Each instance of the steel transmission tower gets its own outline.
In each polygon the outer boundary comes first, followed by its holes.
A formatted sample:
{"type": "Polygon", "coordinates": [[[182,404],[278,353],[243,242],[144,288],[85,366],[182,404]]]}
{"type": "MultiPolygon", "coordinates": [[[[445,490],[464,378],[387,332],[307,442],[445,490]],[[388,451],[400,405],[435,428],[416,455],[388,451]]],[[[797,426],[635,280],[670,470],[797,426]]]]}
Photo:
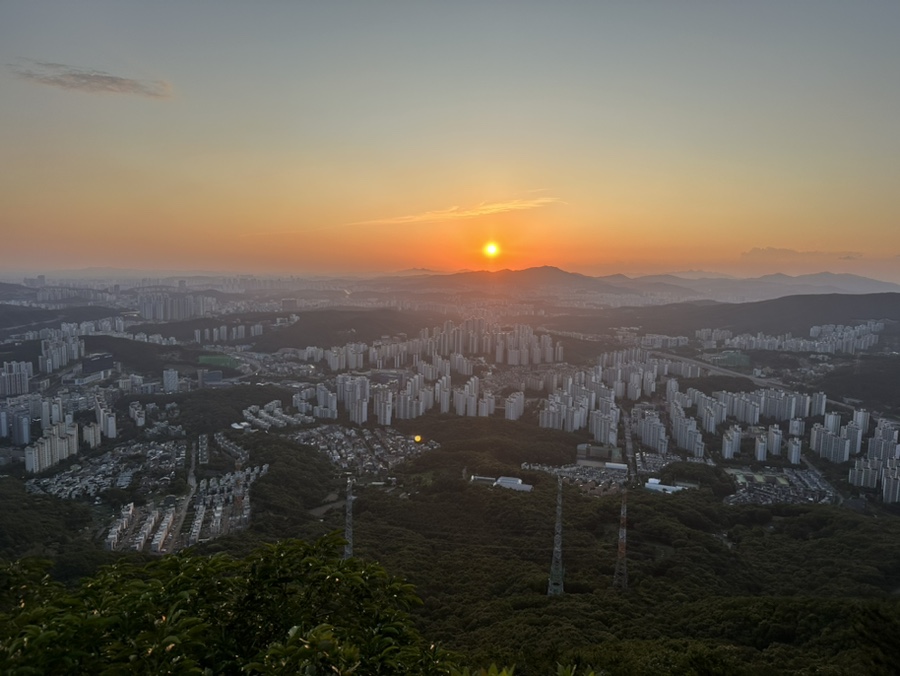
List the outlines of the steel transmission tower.
{"type": "Polygon", "coordinates": [[[352,504],[354,499],[352,491],[353,481],[348,478],[346,490],[345,513],[345,526],[344,537],[346,541],[343,558],[347,559],[353,556],[353,513],[352,504]]]}
{"type": "Polygon", "coordinates": [[[560,595],[564,592],[563,583],[564,571],[562,563],[562,477],[558,475],[558,490],[553,554],[547,592],[548,596],[560,595]]]}
{"type": "Polygon", "coordinates": [[[613,579],[612,586],[621,590],[627,590],[628,584],[627,562],[626,551],[627,521],[627,491],[623,487],[622,501],[620,515],[620,525],[618,539],[618,552],[613,579]]]}

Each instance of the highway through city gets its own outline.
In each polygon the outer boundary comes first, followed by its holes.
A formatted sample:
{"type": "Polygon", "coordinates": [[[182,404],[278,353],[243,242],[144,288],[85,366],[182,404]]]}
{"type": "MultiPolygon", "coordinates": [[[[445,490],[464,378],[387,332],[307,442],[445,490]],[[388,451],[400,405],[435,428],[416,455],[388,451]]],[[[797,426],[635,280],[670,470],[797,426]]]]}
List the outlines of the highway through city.
{"type": "MultiPolygon", "coordinates": [[[[752,376],[708,363],[704,361],[678,355],[663,352],[651,351],[649,354],[654,357],[680,361],[696,365],[707,370],[711,374],[745,378],[750,380],[755,384],[761,387],[772,387],[784,389],[792,389],[780,381],[775,379],[752,376]]],[[[827,400],[828,405],[850,411],[854,411],[854,406],[832,399],[827,400]]]]}

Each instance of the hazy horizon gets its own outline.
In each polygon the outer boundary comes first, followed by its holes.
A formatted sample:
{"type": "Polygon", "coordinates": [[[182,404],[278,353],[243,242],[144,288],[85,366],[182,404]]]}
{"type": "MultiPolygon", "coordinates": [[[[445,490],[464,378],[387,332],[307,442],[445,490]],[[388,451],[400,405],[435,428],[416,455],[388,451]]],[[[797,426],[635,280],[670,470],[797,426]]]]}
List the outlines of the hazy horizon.
{"type": "Polygon", "coordinates": [[[770,274],[848,273],[900,283],[900,134],[900,94],[895,67],[900,61],[900,4],[884,2],[762,2],[731,6],[692,2],[653,5],[512,3],[267,5],[263,8],[235,2],[131,5],[90,0],[72,5],[39,1],[5,3],[0,10],[0,141],[7,169],[0,184],[0,263],[4,277],[94,267],[296,275],[374,275],[419,268],[438,271],[519,269],[547,265],[594,276],[620,273],[633,276],[699,269],[744,278],[770,274]],[[490,241],[499,248],[490,259],[482,251],[490,241]]]}
{"type": "Polygon", "coordinates": [[[656,273],[631,273],[612,272],[601,274],[591,274],[562,268],[550,264],[523,268],[479,268],[452,270],[441,270],[421,268],[401,270],[375,271],[360,270],[306,273],[294,272],[208,270],[96,267],[65,269],[3,270],[0,274],[0,282],[17,283],[43,275],[51,285],[56,280],[68,282],[81,279],[87,281],[152,278],[166,279],[183,278],[252,277],[267,278],[328,279],[371,279],[423,275],[451,275],[465,273],[488,273],[519,272],[541,268],[555,268],[568,273],[579,274],[600,279],[620,275],[633,279],[647,277],[670,276],[688,280],[711,280],[718,279],[738,281],[748,281],[771,276],[784,275],[790,278],[800,278],[828,274],[847,275],[890,284],[900,284],[900,276],[897,281],[871,275],[861,275],[854,273],[832,273],[823,270],[811,273],[790,274],[778,272],[759,275],[740,275],[700,270],[667,271],[656,273]]]}

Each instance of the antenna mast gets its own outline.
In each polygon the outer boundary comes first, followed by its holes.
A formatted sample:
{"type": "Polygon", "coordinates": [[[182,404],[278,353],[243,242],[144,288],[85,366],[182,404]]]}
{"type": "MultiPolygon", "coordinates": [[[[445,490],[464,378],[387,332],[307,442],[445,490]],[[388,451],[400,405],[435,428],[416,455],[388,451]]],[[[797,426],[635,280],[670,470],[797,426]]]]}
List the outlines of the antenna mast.
{"type": "Polygon", "coordinates": [[[563,584],[564,571],[562,561],[562,477],[558,475],[558,490],[556,514],[556,521],[554,539],[554,548],[547,594],[549,596],[561,595],[564,591],[563,584]]]}
{"type": "Polygon", "coordinates": [[[627,521],[627,490],[623,488],[622,501],[620,515],[620,525],[618,539],[618,551],[612,586],[623,591],[627,590],[628,584],[627,562],[626,553],[627,521]]]}
{"type": "Polygon", "coordinates": [[[343,557],[345,559],[353,557],[353,512],[352,505],[354,498],[352,491],[353,483],[352,479],[348,477],[346,489],[345,514],[345,524],[344,537],[346,541],[343,557]]]}

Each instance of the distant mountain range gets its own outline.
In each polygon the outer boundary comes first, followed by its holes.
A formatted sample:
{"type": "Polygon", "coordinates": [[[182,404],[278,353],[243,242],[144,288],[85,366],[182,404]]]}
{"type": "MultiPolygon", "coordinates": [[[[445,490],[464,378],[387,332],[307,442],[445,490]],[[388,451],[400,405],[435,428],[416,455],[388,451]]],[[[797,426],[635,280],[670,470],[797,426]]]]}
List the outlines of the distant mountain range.
{"type": "MultiPolygon", "coordinates": [[[[350,293],[405,294],[438,298],[442,296],[469,297],[504,297],[512,299],[609,306],[637,306],[687,302],[712,301],[731,303],[753,302],[797,295],[900,293],[900,285],[850,274],[820,273],[795,276],[774,274],[753,278],[740,278],[700,271],[630,277],[623,274],[592,276],[566,271],[550,265],[519,270],[438,272],[426,269],[408,269],[385,276],[349,277],[293,277],[285,281],[285,289],[304,282],[326,283],[350,293]]],[[[33,299],[37,289],[16,284],[0,284],[0,302],[33,299]]],[[[108,276],[122,278],[126,270],[95,268],[83,271],[96,273],[98,279],[108,276]]],[[[191,292],[201,292],[203,276],[192,277],[191,292]]],[[[210,288],[219,281],[209,276],[210,288]]],[[[175,278],[165,280],[174,286],[175,278]]],[[[53,278],[46,280],[52,286],[53,278]]]]}
{"type": "Polygon", "coordinates": [[[692,290],[700,296],[714,300],[745,301],[765,300],[792,295],[831,294],[860,294],[900,292],[900,285],[849,274],[839,274],[823,272],[792,277],[784,274],[773,274],[750,279],[724,278],[688,279],[671,276],[638,278],[639,281],[654,280],[692,290]]]}
{"type": "Polygon", "coordinates": [[[519,270],[484,271],[443,274],[405,272],[401,275],[356,281],[355,286],[403,292],[498,295],[518,297],[585,299],[592,296],[599,300],[604,296],[617,296],[620,304],[655,304],[671,302],[709,300],[724,302],[751,302],[795,295],[900,293],[900,285],[849,274],[822,273],[794,276],[775,274],[755,278],[713,277],[692,272],[681,276],[674,274],[631,277],[620,274],[596,277],[569,272],[550,265],[519,270]]]}

